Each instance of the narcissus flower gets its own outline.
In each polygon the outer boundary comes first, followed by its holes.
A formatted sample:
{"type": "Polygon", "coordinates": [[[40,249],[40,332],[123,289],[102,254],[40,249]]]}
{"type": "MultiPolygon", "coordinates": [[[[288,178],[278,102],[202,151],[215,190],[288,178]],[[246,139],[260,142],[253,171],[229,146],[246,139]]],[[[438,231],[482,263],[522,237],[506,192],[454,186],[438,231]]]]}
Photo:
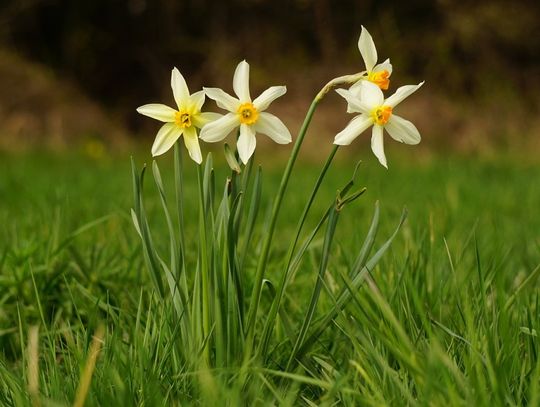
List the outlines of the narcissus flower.
{"type": "Polygon", "coordinates": [[[272,114],[264,112],[275,99],[286,93],[286,86],[272,86],[252,101],[249,89],[249,64],[245,61],[241,61],[235,71],[233,81],[233,88],[237,98],[230,95],[218,88],[203,88],[207,96],[216,101],[217,105],[230,112],[219,119],[207,125],[201,130],[200,138],[207,142],[217,142],[225,138],[230,132],[239,127],[240,133],[237,143],[237,148],[240,158],[244,164],[248,162],[256,147],[256,133],[263,133],[279,144],[290,143],[292,139],[289,131],[282,121],[272,114]]]}
{"type": "Polygon", "coordinates": [[[348,112],[357,112],[361,114],[353,118],[345,128],[335,136],[334,144],[341,145],[348,145],[369,127],[373,126],[371,142],[371,149],[381,164],[387,168],[387,163],[384,151],[383,138],[383,129],[385,129],[393,139],[411,145],[418,144],[422,138],[413,123],[394,114],[394,110],[398,104],[422,86],[424,82],[417,85],[409,85],[400,87],[393,95],[386,99],[378,86],[368,81],[361,81],[355,91],[340,89],[335,90],[348,101],[348,112]]]}
{"type": "Polygon", "coordinates": [[[202,156],[199,144],[197,132],[197,128],[201,129],[208,123],[223,116],[219,114],[207,112],[203,114],[200,110],[205,100],[205,94],[203,90],[190,95],[187,85],[183,77],[177,68],[173,68],[171,76],[171,85],[177,109],[161,104],[148,104],[137,108],[137,112],[165,123],[159,130],[152,147],[152,155],[157,156],[162,154],[169,150],[180,137],[183,136],[184,142],[191,158],[199,164],[202,162],[202,156]]]}
{"type": "MultiPolygon", "coordinates": [[[[389,87],[390,79],[389,79],[392,73],[392,66],[389,59],[386,59],[382,64],[377,64],[377,51],[372,37],[366,29],[362,25],[362,28],[358,43],[358,47],[364,61],[366,68],[367,80],[377,85],[381,89],[386,91],[389,87]]],[[[360,82],[352,86],[359,86],[360,82]]]]}

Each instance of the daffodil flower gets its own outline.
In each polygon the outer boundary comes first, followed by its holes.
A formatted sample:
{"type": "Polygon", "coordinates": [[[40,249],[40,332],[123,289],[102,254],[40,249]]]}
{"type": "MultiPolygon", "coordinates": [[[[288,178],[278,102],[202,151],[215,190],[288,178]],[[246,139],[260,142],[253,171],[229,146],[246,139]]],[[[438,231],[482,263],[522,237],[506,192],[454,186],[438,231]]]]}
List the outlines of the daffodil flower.
{"type": "Polygon", "coordinates": [[[386,99],[378,86],[368,81],[361,81],[356,92],[343,89],[335,90],[347,100],[350,112],[357,112],[361,114],[353,118],[345,128],[335,136],[334,144],[341,145],[348,145],[369,127],[373,126],[371,142],[371,147],[373,152],[383,166],[387,168],[387,160],[384,152],[383,135],[384,128],[392,138],[400,142],[413,145],[418,144],[422,138],[413,123],[393,113],[397,105],[422,86],[424,82],[417,85],[409,85],[400,87],[393,95],[386,99]]]}
{"type": "Polygon", "coordinates": [[[256,133],[263,133],[279,144],[290,143],[292,139],[289,131],[282,121],[272,114],[264,112],[274,100],[286,93],[286,86],[272,86],[252,101],[249,88],[249,65],[245,60],[238,64],[233,77],[233,88],[237,98],[230,95],[218,88],[203,88],[207,96],[215,101],[219,107],[230,111],[219,119],[207,125],[201,130],[200,138],[207,142],[217,142],[225,138],[230,132],[239,127],[240,132],[237,144],[237,148],[240,158],[244,164],[248,162],[256,147],[256,133]]]}
{"type": "MultiPolygon", "coordinates": [[[[386,59],[382,64],[377,64],[377,51],[372,37],[366,29],[362,25],[362,28],[358,43],[358,47],[366,67],[366,79],[371,82],[377,85],[380,89],[385,90],[389,89],[390,79],[392,72],[392,66],[389,59],[386,59]]],[[[356,83],[353,87],[359,86],[361,81],[356,83]]]]}
{"type": "Polygon", "coordinates": [[[137,108],[137,112],[165,123],[158,132],[152,147],[152,155],[157,156],[162,154],[169,150],[180,137],[183,136],[184,142],[191,158],[199,164],[203,161],[197,134],[197,128],[201,129],[208,123],[223,116],[219,114],[207,112],[203,113],[200,111],[205,99],[205,95],[204,91],[198,91],[191,96],[185,80],[177,68],[173,68],[171,76],[171,85],[177,109],[161,104],[148,104],[137,108]]]}

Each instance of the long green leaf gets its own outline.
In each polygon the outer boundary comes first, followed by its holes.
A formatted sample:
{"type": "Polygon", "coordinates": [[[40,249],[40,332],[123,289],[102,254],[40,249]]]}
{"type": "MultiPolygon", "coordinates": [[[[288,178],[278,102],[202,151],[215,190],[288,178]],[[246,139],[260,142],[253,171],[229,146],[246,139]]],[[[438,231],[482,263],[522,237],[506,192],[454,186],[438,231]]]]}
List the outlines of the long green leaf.
{"type": "MultiPolygon", "coordinates": [[[[281,276],[276,295],[273,302],[262,333],[258,351],[262,355],[266,354],[275,320],[277,313],[281,306],[281,302],[286,290],[288,283],[298,267],[305,252],[331,212],[335,203],[332,203],[315,228],[295,255],[295,250],[304,224],[308,214],[327,171],[337,151],[337,146],[335,146],[328,158],[318,178],[298,223],[295,237],[292,242],[288,250],[284,271],[281,276]]],[[[353,186],[360,163],[360,161],[355,167],[352,177],[342,189],[340,194],[345,195],[353,186]]]]}
{"type": "MultiPolygon", "coordinates": [[[[334,306],[321,320],[316,326],[313,331],[300,347],[297,353],[297,358],[301,359],[311,347],[324,330],[330,326],[332,321],[337,315],[347,304],[351,297],[351,293],[349,289],[345,289],[337,299],[334,306]]],[[[384,254],[388,249],[402,226],[407,216],[407,212],[404,208],[399,224],[391,236],[379,249],[361,270],[356,275],[352,276],[351,287],[352,290],[358,290],[361,285],[363,284],[366,274],[373,270],[384,254]]]]}
{"type": "Polygon", "coordinates": [[[164,298],[165,292],[159,271],[160,269],[160,262],[157,260],[159,256],[158,256],[152,241],[150,232],[146,217],[143,201],[143,193],[144,175],[146,170],[146,166],[144,166],[139,177],[134,161],[132,157],[132,166],[134,197],[134,211],[136,215],[137,221],[136,227],[140,233],[143,250],[143,256],[151,277],[152,281],[160,296],[160,298],[164,298]]]}
{"type": "Polygon", "coordinates": [[[371,224],[365,239],[362,247],[354,263],[349,276],[353,276],[357,274],[365,264],[366,260],[370,253],[374,244],[376,236],[377,236],[379,220],[380,212],[380,208],[379,201],[376,201],[374,213],[371,224]]]}
{"type": "Polygon", "coordinates": [[[289,371],[291,365],[295,359],[299,348],[304,341],[313,318],[320,294],[330,255],[330,250],[340,213],[340,209],[337,204],[336,204],[329,217],[324,241],[322,255],[319,267],[319,271],[315,285],[306,314],[289,358],[285,371],[289,371]]]}
{"type": "Polygon", "coordinates": [[[244,239],[243,246],[240,257],[239,269],[243,270],[246,257],[250,250],[250,245],[255,225],[258,215],[260,206],[262,190],[262,168],[258,167],[254,182],[253,191],[251,195],[249,210],[244,232],[244,239]]]}

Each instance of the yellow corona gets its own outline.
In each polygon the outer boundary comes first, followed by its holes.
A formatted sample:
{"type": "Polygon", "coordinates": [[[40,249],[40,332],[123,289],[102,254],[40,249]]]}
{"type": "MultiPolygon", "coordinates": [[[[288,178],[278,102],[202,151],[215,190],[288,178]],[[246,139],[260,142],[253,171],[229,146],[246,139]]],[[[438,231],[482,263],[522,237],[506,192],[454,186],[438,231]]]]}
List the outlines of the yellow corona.
{"type": "Polygon", "coordinates": [[[175,124],[180,127],[182,128],[186,128],[191,127],[192,123],[191,116],[191,114],[185,111],[177,111],[175,114],[175,124]]]}
{"type": "Polygon", "coordinates": [[[251,103],[242,103],[238,108],[237,112],[239,116],[240,123],[245,124],[251,125],[257,122],[259,115],[259,113],[255,106],[251,103]]]}

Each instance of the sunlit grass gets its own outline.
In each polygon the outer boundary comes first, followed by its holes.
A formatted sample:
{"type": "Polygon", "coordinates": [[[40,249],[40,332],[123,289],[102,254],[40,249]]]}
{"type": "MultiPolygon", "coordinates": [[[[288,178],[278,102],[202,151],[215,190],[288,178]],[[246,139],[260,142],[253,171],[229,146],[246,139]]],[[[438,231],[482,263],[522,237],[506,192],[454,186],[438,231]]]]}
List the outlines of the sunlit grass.
{"type": "MultiPolygon", "coordinates": [[[[143,264],[140,245],[129,215],[131,200],[129,158],[119,157],[95,161],[80,156],[70,157],[37,154],[1,158],[0,171],[0,405],[30,405],[37,402],[70,405],[75,401],[91,353],[93,337],[101,325],[106,327],[103,347],[93,372],[86,405],[114,405],[194,403],[193,394],[203,403],[229,398],[231,405],[247,398],[261,402],[273,400],[286,404],[343,402],[350,405],[417,404],[428,402],[437,405],[536,404],[539,394],[537,267],[540,262],[540,217],[537,212],[540,201],[540,167],[525,164],[512,157],[478,160],[442,156],[420,165],[394,159],[388,172],[371,160],[359,167],[359,185],[369,186],[367,193],[342,213],[318,310],[331,306],[331,294],[344,285],[343,271],[349,268],[368,228],[375,199],[380,201],[382,217],[378,246],[394,228],[404,205],[408,206],[409,218],[391,248],[374,271],[371,285],[360,290],[345,313],[321,336],[313,355],[313,363],[293,373],[283,373],[279,355],[292,346],[282,331],[277,335],[284,340],[272,343],[275,367],[252,372],[255,381],[243,389],[221,380],[232,373],[186,371],[177,361],[178,333],[170,305],[157,300],[143,264]],[[38,346],[33,342],[34,326],[39,326],[38,346]],[[192,388],[195,375],[200,388],[192,388]],[[34,353],[39,355],[36,368],[34,353]]],[[[278,269],[295,224],[318,170],[307,163],[296,170],[278,224],[275,249],[271,252],[267,278],[275,283],[280,275],[278,269]]],[[[300,321],[314,285],[323,237],[322,232],[297,274],[284,303],[293,321],[300,321]]],[[[340,160],[330,174],[315,205],[314,214],[322,214],[352,170],[352,157],[337,156],[340,160]]],[[[166,249],[168,241],[156,189],[148,182],[147,207],[152,220],[157,245],[166,249]]],[[[277,188],[279,168],[265,170],[263,196],[271,197],[277,188]]],[[[196,173],[189,170],[185,177],[187,193],[197,194],[196,173]]],[[[172,168],[166,159],[161,165],[165,183],[170,185],[172,168]]],[[[186,204],[186,212],[197,216],[196,198],[186,204]]],[[[259,242],[264,231],[261,223],[253,236],[259,242]]],[[[262,308],[267,309],[269,297],[262,296],[262,308]]],[[[312,228],[317,219],[315,215],[307,221],[312,228]]],[[[197,236],[196,230],[186,230],[187,236],[197,236]]],[[[269,213],[269,207],[262,207],[261,216],[269,213]]]]}

